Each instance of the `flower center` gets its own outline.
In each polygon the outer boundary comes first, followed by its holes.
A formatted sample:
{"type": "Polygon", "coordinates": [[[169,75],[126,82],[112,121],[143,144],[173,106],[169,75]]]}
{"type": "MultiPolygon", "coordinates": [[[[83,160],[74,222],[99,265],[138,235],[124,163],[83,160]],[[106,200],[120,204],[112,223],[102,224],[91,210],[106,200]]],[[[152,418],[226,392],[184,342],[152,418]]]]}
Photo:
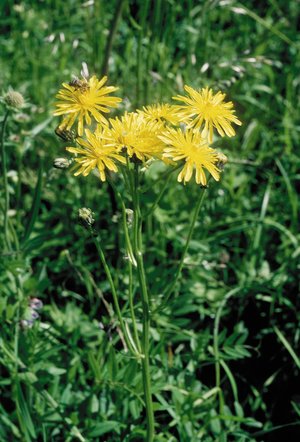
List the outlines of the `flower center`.
{"type": "Polygon", "coordinates": [[[93,94],[88,90],[86,91],[82,92],[79,91],[76,98],[78,102],[79,105],[86,110],[90,109],[92,105],[93,107],[95,103],[95,102],[93,94]]]}

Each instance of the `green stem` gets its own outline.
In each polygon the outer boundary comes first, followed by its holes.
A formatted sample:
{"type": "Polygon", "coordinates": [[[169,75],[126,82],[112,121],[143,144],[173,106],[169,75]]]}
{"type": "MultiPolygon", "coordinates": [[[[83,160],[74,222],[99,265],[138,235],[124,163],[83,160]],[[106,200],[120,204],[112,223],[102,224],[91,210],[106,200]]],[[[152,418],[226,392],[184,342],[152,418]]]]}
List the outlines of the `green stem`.
{"type": "Polygon", "coordinates": [[[123,7],[126,1],[122,0],[118,0],[112,22],[110,27],[110,31],[107,39],[104,58],[102,69],[102,75],[107,75],[109,64],[109,60],[112,49],[113,43],[116,33],[118,25],[119,22],[122,14],[123,7]]]}
{"type": "Polygon", "coordinates": [[[15,279],[17,298],[17,306],[15,319],[16,319],[15,331],[14,342],[14,351],[16,363],[15,367],[16,373],[17,375],[18,369],[18,365],[17,361],[19,357],[19,343],[20,321],[20,316],[21,306],[24,296],[22,289],[22,285],[20,280],[20,276],[16,276],[15,279]]]}
{"type": "Polygon", "coordinates": [[[120,193],[117,189],[112,179],[108,177],[108,180],[121,206],[122,212],[123,229],[124,231],[126,247],[128,255],[129,263],[128,262],[129,268],[129,300],[130,310],[132,321],[134,334],[135,344],[139,352],[141,351],[139,339],[137,329],[136,320],[134,312],[133,299],[133,286],[132,267],[133,264],[137,268],[137,263],[133,252],[129,234],[127,221],[126,216],[126,208],[124,202],[120,193]]]}
{"type": "Polygon", "coordinates": [[[215,318],[213,337],[213,344],[215,363],[215,378],[216,386],[218,391],[219,405],[219,414],[223,416],[224,410],[224,400],[223,393],[221,387],[221,371],[220,362],[219,349],[218,338],[220,318],[222,310],[224,304],[222,303],[217,312],[215,318]]]}
{"type": "Polygon", "coordinates": [[[161,189],[154,202],[150,208],[143,217],[144,218],[146,218],[154,212],[165,191],[167,187],[171,177],[171,174],[169,174],[164,182],[164,183],[161,189]]]}
{"type": "Polygon", "coordinates": [[[241,291],[241,287],[237,287],[229,291],[224,297],[222,301],[219,306],[215,316],[213,335],[213,350],[215,361],[215,377],[216,387],[218,392],[219,402],[219,414],[224,416],[224,398],[223,393],[221,387],[221,368],[220,364],[219,341],[218,339],[219,335],[219,331],[220,321],[223,309],[228,299],[240,291],[241,291]]]}
{"type": "Polygon", "coordinates": [[[146,21],[149,5],[149,0],[145,0],[141,2],[140,11],[140,28],[138,36],[137,49],[137,69],[136,92],[136,108],[140,107],[141,101],[141,96],[143,79],[142,76],[144,69],[143,61],[142,57],[143,53],[143,39],[146,34],[146,21]]]}
{"type": "Polygon", "coordinates": [[[139,283],[141,291],[143,316],[142,348],[143,352],[142,365],[142,374],[146,408],[147,430],[147,435],[146,442],[152,442],[154,439],[154,414],[152,401],[150,372],[149,353],[149,340],[150,318],[150,314],[149,297],[146,280],[142,250],[142,223],[139,200],[138,188],[139,184],[138,173],[138,165],[135,165],[134,178],[134,191],[133,195],[134,213],[134,250],[136,258],[139,283]]]}
{"type": "Polygon", "coordinates": [[[22,188],[21,174],[22,166],[22,155],[19,149],[17,151],[17,170],[18,180],[16,192],[16,222],[17,228],[20,232],[21,226],[21,200],[22,196],[21,192],[22,188]]]}
{"type": "Polygon", "coordinates": [[[189,228],[188,234],[183,252],[174,278],[164,294],[163,298],[163,302],[157,310],[161,310],[167,303],[169,299],[172,294],[178,280],[181,274],[183,268],[184,262],[189,246],[194,230],[197,219],[201,208],[203,203],[204,198],[206,191],[207,187],[204,187],[200,193],[197,201],[196,206],[189,228]]]}
{"type": "Polygon", "coordinates": [[[151,184],[142,188],[141,189],[141,193],[146,193],[159,183],[160,181],[164,181],[175,171],[182,167],[182,163],[179,163],[181,164],[175,166],[171,166],[171,168],[169,168],[156,179],[151,182],[151,184]]]}
{"type": "MultiPolygon", "coordinates": [[[[6,255],[12,255],[16,253],[20,250],[20,247],[18,237],[12,221],[8,218],[8,226],[12,236],[15,244],[16,252],[14,252],[10,251],[10,253],[6,253],[6,255]]],[[[0,211],[1,209],[4,213],[4,206],[3,206],[0,201],[0,211]]]]}
{"type": "Polygon", "coordinates": [[[127,251],[130,262],[136,267],[136,261],[134,256],[130,239],[128,229],[126,215],[126,208],[123,200],[112,179],[108,177],[108,180],[114,192],[114,193],[118,200],[121,206],[122,212],[122,219],[124,232],[127,251]]]}
{"type": "Polygon", "coordinates": [[[1,150],[2,170],[4,190],[4,238],[6,246],[10,251],[11,247],[8,232],[8,222],[9,200],[8,182],[7,177],[7,163],[6,152],[4,144],[4,137],[9,111],[7,110],[4,117],[2,125],[1,138],[1,150]]]}
{"type": "Polygon", "coordinates": [[[141,352],[141,347],[137,329],[136,319],[134,310],[134,306],[133,301],[134,301],[133,290],[133,282],[132,265],[130,261],[129,264],[129,303],[131,316],[132,320],[135,343],[140,354],[141,352]]]}
{"type": "Polygon", "coordinates": [[[110,285],[114,303],[115,309],[118,319],[120,326],[122,332],[127,346],[132,353],[136,356],[136,352],[131,343],[126,330],[125,325],[120,308],[116,291],[114,282],[109,268],[103,251],[98,237],[93,237],[94,242],[96,247],[105,272],[110,285]]]}

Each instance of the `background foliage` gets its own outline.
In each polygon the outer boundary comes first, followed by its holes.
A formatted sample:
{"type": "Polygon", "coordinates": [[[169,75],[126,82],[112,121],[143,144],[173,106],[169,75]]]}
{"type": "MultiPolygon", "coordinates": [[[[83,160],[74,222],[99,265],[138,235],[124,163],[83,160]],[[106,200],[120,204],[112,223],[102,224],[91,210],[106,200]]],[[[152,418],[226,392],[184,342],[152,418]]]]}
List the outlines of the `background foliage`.
{"type": "MultiPolygon", "coordinates": [[[[52,117],[54,96],[61,83],[80,73],[82,60],[87,62],[91,73],[100,75],[108,71],[110,83],[120,86],[119,95],[124,97],[123,110],[161,100],[167,101],[187,84],[197,88],[208,85],[226,92],[234,102],[243,125],[234,139],[216,141],[215,145],[226,153],[230,160],[220,184],[212,184],[189,251],[183,276],[175,296],[165,309],[153,315],[151,361],[158,435],[157,441],[276,441],[286,437],[294,441],[300,437],[299,344],[299,233],[298,226],[299,156],[299,39],[297,28],[298,1],[269,0],[265,2],[221,0],[167,0],[23,1],[3,0],[0,24],[1,73],[0,88],[3,94],[11,85],[26,97],[26,108],[10,117],[5,145],[9,159],[10,229],[19,247],[14,254],[2,253],[0,262],[1,368],[0,391],[0,441],[91,441],[138,441],[144,438],[141,379],[137,363],[124,353],[112,312],[109,288],[92,242],[77,224],[77,210],[84,205],[93,209],[123,300],[124,316],[128,310],[126,295],[127,279],[119,212],[110,188],[95,177],[74,178],[71,173],[52,169],[53,158],[65,155],[63,146],[53,133],[58,121],[52,117]],[[42,300],[43,307],[31,328],[26,321],[31,319],[33,297],[42,300]]],[[[172,179],[162,202],[145,228],[147,266],[153,305],[160,306],[160,291],[171,277],[186,235],[186,228],[198,188],[192,184],[184,187],[172,179]]],[[[159,191],[160,183],[153,184],[163,171],[154,164],[145,175],[144,207],[149,206],[159,191]]]]}

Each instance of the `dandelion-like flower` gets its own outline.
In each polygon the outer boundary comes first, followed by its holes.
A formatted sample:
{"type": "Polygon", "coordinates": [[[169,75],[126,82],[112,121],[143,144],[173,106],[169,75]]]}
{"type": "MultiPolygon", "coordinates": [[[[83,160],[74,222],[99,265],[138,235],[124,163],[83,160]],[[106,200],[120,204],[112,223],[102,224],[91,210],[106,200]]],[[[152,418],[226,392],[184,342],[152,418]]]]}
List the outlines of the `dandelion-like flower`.
{"type": "Polygon", "coordinates": [[[146,120],[143,114],[133,113],[125,113],[125,115],[120,118],[110,119],[111,128],[105,130],[108,142],[113,142],[118,149],[123,149],[124,147],[131,158],[134,154],[141,161],[156,157],[157,158],[162,156],[164,144],[157,136],[162,133],[163,125],[161,122],[146,120]]]}
{"type": "Polygon", "coordinates": [[[197,184],[202,184],[204,187],[207,183],[207,179],[204,170],[206,168],[216,181],[218,181],[220,176],[219,171],[216,165],[218,161],[218,153],[208,145],[207,140],[203,138],[199,131],[188,129],[184,132],[180,129],[176,129],[170,128],[160,137],[167,146],[164,150],[164,156],[176,162],[178,161],[185,160],[185,163],[177,178],[179,182],[189,182],[195,169],[195,179],[197,184]]]}
{"type": "Polygon", "coordinates": [[[153,104],[155,105],[144,106],[142,110],[138,110],[138,113],[143,114],[145,118],[150,121],[156,121],[160,122],[165,123],[165,122],[170,123],[173,125],[178,125],[180,121],[180,112],[179,114],[180,107],[178,106],[167,104],[153,104]]]}
{"type": "Polygon", "coordinates": [[[102,130],[98,128],[98,129],[94,134],[88,129],[85,130],[86,140],[82,138],[76,139],[81,147],[68,147],[66,148],[69,152],[81,155],[74,160],[80,165],[74,175],[77,176],[81,174],[86,177],[93,169],[97,168],[99,171],[101,182],[106,180],[105,168],[116,173],[118,170],[116,162],[126,163],[126,159],[120,155],[118,150],[115,145],[110,144],[102,137],[102,130]]]}
{"type": "Polygon", "coordinates": [[[212,90],[207,87],[197,91],[186,85],[185,89],[190,96],[181,96],[173,97],[174,99],[185,103],[185,106],[181,106],[182,113],[182,117],[186,119],[189,127],[200,128],[204,125],[202,132],[203,137],[208,137],[208,142],[212,144],[213,138],[213,129],[214,127],[223,138],[225,134],[230,137],[235,135],[235,131],[230,123],[234,123],[238,125],[242,124],[234,114],[233,103],[231,102],[224,102],[225,94],[219,91],[214,95],[212,90]]]}
{"type": "Polygon", "coordinates": [[[84,77],[82,80],[76,79],[69,83],[63,83],[63,87],[56,96],[60,100],[56,104],[57,109],[54,113],[54,115],[66,115],[63,120],[60,126],[68,131],[73,126],[76,120],[78,120],[78,134],[82,137],[84,123],[90,126],[93,118],[100,124],[107,125],[107,121],[103,114],[109,113],[109,107],[113,108],[117,107],[118,103],[122,101],[121,99],[117,97],[109,96],[110,93],[115,92],[118,88],[111,86],[104,86],[107,80],[106,75],[100,80],[99,80],[94,76],[87,80],[84,77]]]}

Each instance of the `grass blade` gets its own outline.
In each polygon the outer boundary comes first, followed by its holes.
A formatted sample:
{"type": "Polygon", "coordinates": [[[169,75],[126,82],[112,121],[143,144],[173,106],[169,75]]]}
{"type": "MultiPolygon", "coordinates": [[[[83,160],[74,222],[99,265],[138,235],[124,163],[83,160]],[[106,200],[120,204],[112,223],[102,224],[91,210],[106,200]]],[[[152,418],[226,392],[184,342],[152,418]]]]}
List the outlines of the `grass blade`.
{"type": "Polygon", "coordinates": [[[281,331],[275,326],[274,325],[274,330],[280,340],[293,359],[298,368],[299,370],[300,368],[300,360],[290,344],[285,337],[281,331]]]}
{"type": "Polygon", "coordinates": [[[33,230],[35,222],[37,218],[40,206],[41,196],[42,185],[43,167],[41,163],[39,170],[39,172],[32,203],[31,209],[30,211],[31,215],[28,221],[25,231],[23,241],[24,243],[29,237],[33,230]]]}

